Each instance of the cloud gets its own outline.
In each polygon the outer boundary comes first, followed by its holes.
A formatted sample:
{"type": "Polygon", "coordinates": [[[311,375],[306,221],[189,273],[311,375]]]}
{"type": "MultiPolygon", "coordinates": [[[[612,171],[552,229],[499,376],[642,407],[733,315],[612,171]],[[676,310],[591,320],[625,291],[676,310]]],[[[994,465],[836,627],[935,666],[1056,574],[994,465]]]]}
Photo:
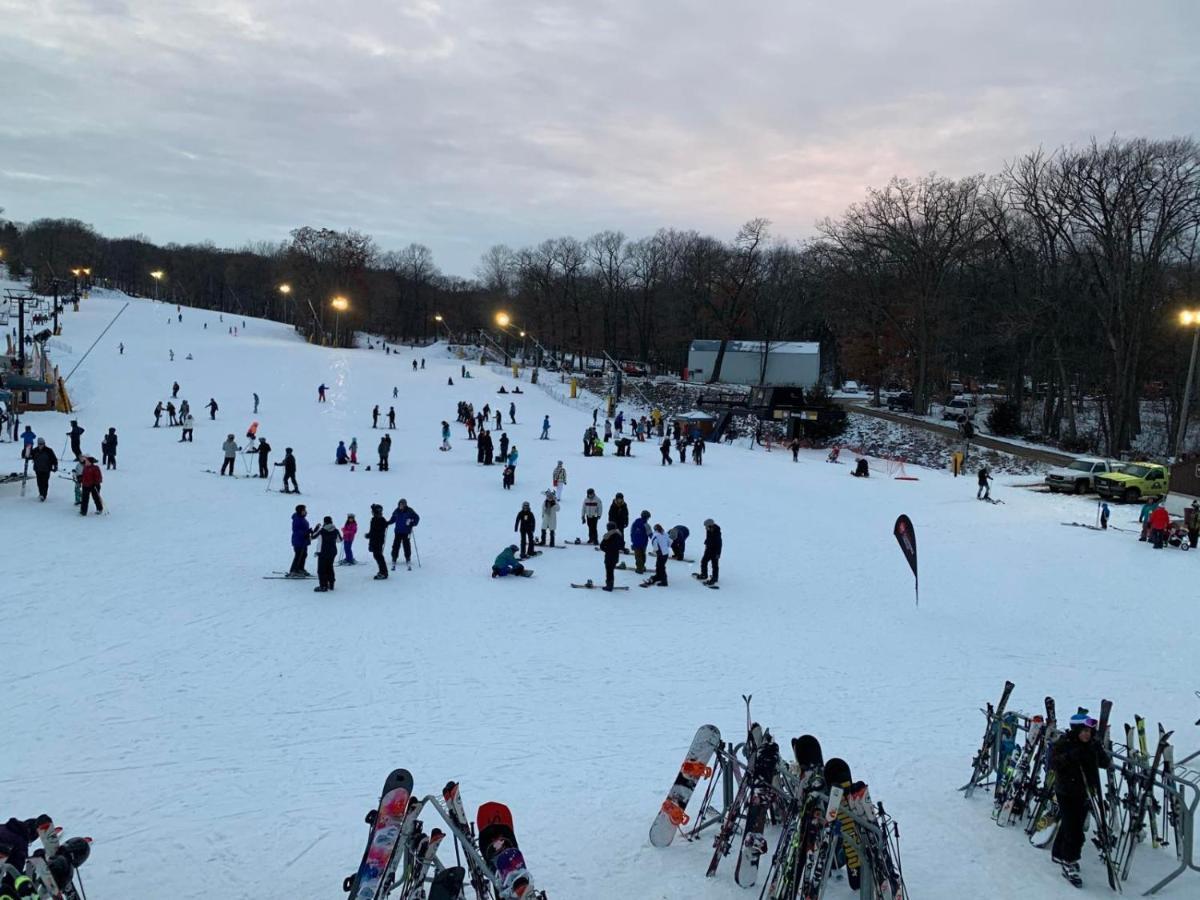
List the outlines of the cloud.
{"type": "Polygon", "coordinates": [[[1089,4],[913,2],[843,4],[766,0],[750,5],[674,0],[550,4],[533,0],[362,0],[340,5],[312,0],[42,0],[0,0],[0,40],[6,48],[6,114],[0,122],[0,163],[6,173],[57,173],[44,179],[4,176],[1,200],[11,216],[74,215],[107,232],[140,231],[160,241],[282,239],[291,226],[316,224],[370,231],[386,246],[427,242],[446,271],[467,275],[487,246],[614,228],[636,236],[666,224],[731,236],[743,220],[760,215],[772,219],[776,233],[799,238],[892,175],[990,173],[1021,151],[1117,133],[1162,136],[1186,133],[1196,120],[1197,68],[1194,51],[1200,8],[1182,3],[1135,8],[1107,0],[1089,4]]]}

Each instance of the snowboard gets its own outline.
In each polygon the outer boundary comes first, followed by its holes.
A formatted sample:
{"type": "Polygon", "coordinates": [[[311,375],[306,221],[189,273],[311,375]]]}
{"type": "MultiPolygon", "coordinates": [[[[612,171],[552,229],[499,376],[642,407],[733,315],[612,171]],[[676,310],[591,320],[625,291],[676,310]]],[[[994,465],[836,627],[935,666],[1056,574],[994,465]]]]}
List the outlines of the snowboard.
{"type": "Polygon", "coordinates": [[[391,866],[392,858],[399,848],[401,833],[413,787],[412,774],[403,768],[392,771],[385,781],[378,808],[370,811],[365,819],[372,828],[358,871],[344,880],[343,887],[352,900],[378,900],[385,876],[391,866]]]}
{"type": "MultiPolygon", "coordinates": [[[[854,823],[847,810],[839,805],[838,816],[840,825],[838,835],[848,874],[848,882],[851,888],[858,890],[860,874],[860,860],[856,850],[859,840],[854,823]],[[850,843],[842,842],[840,837],[844,834],[850,836],[850,843]]],[[[853,781],[850,767],[842,758],[833,757],[826,762],[824,770],[825,783],[832,789],[840,788],[843,795],[851,790],[853,781]]]]}
{"type": "Polygon", "coordinates": [[[752,779],[752,784],[742,843],[734,874],[736,884],[745,888],[752,887],[756,884],[759,860],[769,847],[763,833],[766,825],[771,803],[775,795],[772,783],[777,773],[780,759],[779,747],[768,733],[763,739],[755,751],[753,767],[748,776],[752,779]]]}
{"type": "Polygon", "coordinates": [[[266,576],[261,576],[266,580],[292,580],[299,581],[315,579],[316,575],[291,575],[281,572],[273,572],[273,574],[266,576]]]}
{"type": "Polygon", "coordinates": [[[476,816],[477,822],[479,847],[485,862],[493,871],[499,884],[499,897],[503,900],[533,895],[534,884],[516,840],[511,811],[502,803],[488,802],[481,805],[476,816]]]}
{"type": "Polygon", "coordinates": [[[709,764],[721,743],[720,731],[713,725],[703,725],[697,730],[677,775],[650,829],[649,835],[651,844],[658,847],[666,847],[672,842],[679,828],[689,822],[685,809],[700,779],[711,777],[712,770],[709,764]]]}
{"type": "MultiPolygon", "coordinates": [[[[590,581],[584,584],[579,584],[571,583],[571,588],[584,589],[602,589],[602,586],[592,583],[590,581]]],[[[629,586],[614,586],[611,590],[629,590],[629,586]]]]}

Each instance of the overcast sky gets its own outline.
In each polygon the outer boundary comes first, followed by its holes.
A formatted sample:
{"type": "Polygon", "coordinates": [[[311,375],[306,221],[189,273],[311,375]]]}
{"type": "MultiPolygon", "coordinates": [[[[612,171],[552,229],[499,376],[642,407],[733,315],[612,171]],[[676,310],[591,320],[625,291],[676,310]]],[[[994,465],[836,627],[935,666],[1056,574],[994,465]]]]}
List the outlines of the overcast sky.
{"type": "Polygon", "coordinates": [[[360,229],[391,250],[415,241],[429,245],[444,272],[470,276],[483,250],[495,243],[522,246],[569,233],[581,238],[607,227],[640,237],[662,226],[696,229],[728,239],[749,217],[768,217],[777,236],[799,238],[893,175],[993,173],[1020,151],[1118,134],[1163,137],[1194,133],[1200,110],[1198,2],[826,0],[598,0],[557,4],[524,0],[0,0],[0,205],[11,219],[76,216],[111,237],[140,233],[160,242],[280,240],[300,224],[360,229]]]}

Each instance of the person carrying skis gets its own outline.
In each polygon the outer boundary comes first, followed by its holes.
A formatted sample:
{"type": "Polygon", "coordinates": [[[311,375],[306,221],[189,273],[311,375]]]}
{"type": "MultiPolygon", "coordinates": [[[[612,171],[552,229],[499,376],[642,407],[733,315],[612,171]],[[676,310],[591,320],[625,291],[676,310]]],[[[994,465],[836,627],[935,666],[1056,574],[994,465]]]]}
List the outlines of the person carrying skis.
{"type": "Polygon", "coordinates": [[[31,458],[32,451],[36,440],[36,435],[27,424],[20,436],[22,443],[22,449],[21,458],[26,459],[31,458]]]}
{"type": "Polygon", "coordinates": [[[548,440],[549,438],[550,422],[548,414],[544,416],[540,438],[540,440],[548,440]]]}
{"type": "Polygon", "coordinates": [[[552,482],[557,500],[561,501],[564,489],[567,482],[567,475],[564,464],[562,460],[558,460],[555,468],[552,474],[552,482]]]}
{"type": "Polygon", "coordinates": [[[349,456],[344,441],[339,441],[335,453],[335,464],[340,465],[344,465],[348,464],[349,456]]]}
{"type": "MultiPolygon", "coordinates": [[[[634,521],[630,530],[630,545],[633,551],[635,563],[635,570],[637,574],[644,574],[646,570],[646,565],[647,548],[650,541],[652,530],[650,523],[651,512],[643,510],[638,518],[634,521]]],[[[613,518],[610,510],[610,519],[613,518]]]]}
{"type": "Polygon", "coordinates": [[[219,475],[225,475],[234,476],[234,465],[237,454],[240,448],[237,445],[233,434],[228,434],[226,439],[222,446],[224,457],[219,475]]]}
{"type": "Polygon", "coordinates": [[[118,439],[115,428],[109,428],[108,432],[102,440],[101,444],[102,460],[106,469],[116,469],[116,456],[118,439]]]}
{"type": "Polygon", "coordinates": [[[540,545],[545,546],[547,541],[547,532],[549,532],[549,546],[554,547],[555,543],[557,516],[559,505],[554,490],[545,491],[541,514],[541,534],[540,545]]]}
{"type": "Polygon", "coordinates": [[[510,403],[509,411],[510,421],[511,424],[516,424],[515,415],[515,401],[510,403]]]}
{"type": "Polygon", "coordinates": [[[979,469],[977,477],[977,499],[986,500],[990,500],[990,486],[991,476],[986,464],[979,469]]]}
{"type": "Polygon", "coordinates": [[[509,545],[495,558],[492,568],[491,576],[495,578],[510,575],[525,575],[526,571],[524,567],[518,560],[516,556],[519,548],[515,545],[509,545]]]}
{"type": "Polygon", "coordinates": [[[530,503],[527,501],[522,503],[521,509],[517,514],[514,524],[514,531],[519,532],[520,548],[520,558],[525,559],[534,554],[536,518],[531,509],[530,503]]]}
{"type": "Polygon", "coordinates": [[[720,527],[710,518],[705,520],[703,524],[706,530],[704,545],[705,549],[701,561],[701,570],[698,577],[707,585],[716,585],[719,578],[719,560],[722,552],[723,540],[720,527]],[[710,563],[712,568],[712,577],[708,577],[708,569],[710,563]]]}
{"type": "Polygon", "coordinates": [[[658,585],[663,587],[668,586],[667,569],[667,561],[671,552],[671,543],[661,524],[655,524],[651,533],[650,544],[651,548],[655,554],[655,572],[642,586],[658,585]]]}
{"type": "Polygon", "coordinates": [[[325,384],[321,383],[318,388],[318,398],[319,402],[326,402],[326,392],[327,388],[325,384]]]}
{"type": "Polygon", "coordinates": [[[58,470],[58,459],[50,447],[46,445],[44,438],[36,438],[36,445],[29,455],[34,471],[40,499],[43,503],[47,498],[50,474],[58,470]]]}
{"type": "Polygon", "coordinates": [[[357,465],[357,457],[358,443],[356,437],[353,437],[349,446],[349,461],[352,466],[357,465]]]}
{"type": "Polygon", "coordinates": [[[86,516],[89,498],[94,502],[97,516],[103,513],[103,505],[100,495],[100,486],[103,479],[102,472],[94,457],[84,457],[84,465],[80,480],[82,490],[80,508],[81,515],[86,516]]]}
{"type": "Polygon", "coordinates": [[[307,577],[311,574],[304,568],[312,533],[306,517],[307,510],[304,504],[296,505],[292,518],[291,544],[294,554],[293,560],[288,573],[288,577],[307,577]]]}
{"type": "Polygon", "coordinates": [[[77,424],[77,420],[71,419],[71,429],[67,434],[69,438],[72,455],[76,457],[82,455],[81,444],[81,437],[85,430],[77,424]]]}
{"type": "Polygon", "coordinates": [[[372,428],[374,429],[378,427],[378,421],[380,414],[379,404],[376,404],[372,411],[372,428]]]}
{"type": "Polygon", "coordinates": [[[623,538],[626,527],[629,525],[629,511],[624,499],[623,493],[617,492],[610,506],[608,512],[608,521],[614,523],[617,528],[621,531],[623,538]]]}
{"type": "Polygon", "coordinates": [[[671,549],[673,558],[677,560],[683,560],[685,551],[686,540],[690,535],[690,530],[685,526],[681,524],[675,526],[668,531],[667,534],[671,542],[671,549]]]}
{"type": "Polygon", "coordinates": [[[181,437],[178,442],[194,442],[194,417],[189,413],[183,416],[179,423],[182,425],[181,437]]]}
{"type": "Polygon", "coordinates": [[[603,511],[603,504],[593,488],[588,488],[581,509],[581,523],[586,524],[588,531],[588,537],[586,544],[599,545],[598,533],[598,523],[603,511]]]}
{"type": "Polygon", "coordinates": [[[387,416],[388,420],[388,429],[395,429],[395,419],[396,415],[395,413],[394,406],[390,406],[387,416]]]}
{"type": "Polygon", "coordinates": [[[367,534],[368,548],[379,569],[373,580],[383,580],[389,578],[385,557],[383,552],[386,540],[388,521],[383,515],[383,507],[378,504],[371,504],[372,515],[367,534]]]}
{"type": "Polygon", "coordinates": [[[210,412],[210,419],[214,420],[219,407],[214,398],[210,398],[209,402],[206,406],[210,412]]]}
{"type": "Polygon", "coordinates": [[[441,430],[442,442],[440,446],[441,450],[446,451],[450,450],[451,446],[449,441],[450,437],[450,427],[447,421],[443,420],[441,424],[442,428],[441,430]]]}
{"type": "Polygon", "coordinates": [[[283,460],[274,464],[276,466],[282,466],[284,471],[283,484],[282,493],[299,493],[298,485],[296,481],[296,460],[293,454],[293,449],[289,447],[285,449],[285,455],[283,460]],[[289,481],[293,487],[289,490],[289,481]]]}
{"type": "Polygon", "coordinates": [[[624,549],[624,537],[622,532],[611,520],[607,525],[606,534],[598,544],[604,555],[605,577],[604,591],[612,592],[614,583],[614,574],[621,554],[624,549]]]}
{"type": "Polygon", "coordinates": [[[1101,795],[1099,771],[1112,765],[1109,757],[1094,739],[1097,720],[1082,713],[1071,717],[1069,730],[1051,746],[1050,765],[1055,775],[1054,788],[1059,807],[1059,824],[1052,850],[1052,860],[1061,864],[1063,877],[1076,887],[1082,887],[1079,862],[1084,840],[1084,826],[1090,806],[1088,796],[1089,791],[1098,799],[1101,795]]]}
{"type": "Polygon", "coordinates": [[[406,500],[402,498],[398,501],[397,506],[388,522],[389,525],[394,525],[393,540],[391,551],[392,568],[394,569],[398,560],[400,550],[403,546],[406,567],[411,569],[410,563],[412,552],[411,537],[413,529],[419,524],[420,518],[416,511],[408,507],[406,500]]]}
{"type": "Polygon", "coordinates": [[[312,537],[319,537],[320,543],[317,552],[317,566],[319,583],[313,592],[324,592],[334,590],[335,578],[334,565],[337,555],[337,545],[342,539],[340,532],[334,524],[331,516],[324,516],[322,525],[312,531],[312,537]]]}

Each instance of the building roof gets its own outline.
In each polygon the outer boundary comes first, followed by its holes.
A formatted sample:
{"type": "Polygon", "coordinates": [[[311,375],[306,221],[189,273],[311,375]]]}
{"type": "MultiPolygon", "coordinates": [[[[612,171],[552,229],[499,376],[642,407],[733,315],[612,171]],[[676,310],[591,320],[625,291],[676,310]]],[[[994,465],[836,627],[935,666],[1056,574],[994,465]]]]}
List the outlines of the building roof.
{"type": "Polygon", "coordinates": [[[708,413],[698,410],[694,410],[674,416],[676,419],[700,421],[705,420],[715,420],[714,416],[708,413]]]}
{"type": "MultiPolygon", "coordinates": [[[[820,342],[771,342],[768,354],[786,354],[819,355],[820,342]]],[[[730,340],[726,344],[726,353],[739,352],[761,354],[764,349],[764,342],[760,341],[730,340]]],[[[720,340],[692,340],[690,350],[696,351],[719,352],[720,340]]]]}

